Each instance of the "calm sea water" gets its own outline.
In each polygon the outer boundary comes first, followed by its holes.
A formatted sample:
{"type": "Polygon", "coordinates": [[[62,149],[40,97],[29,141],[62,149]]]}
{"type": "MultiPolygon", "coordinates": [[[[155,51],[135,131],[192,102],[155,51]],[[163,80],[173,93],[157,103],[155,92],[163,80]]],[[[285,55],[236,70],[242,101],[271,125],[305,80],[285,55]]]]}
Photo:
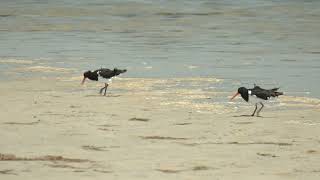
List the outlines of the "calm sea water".
{"type": "MultiPolygon", "coordinates": [[[[216,88],[220,90],[229,91],[235,90],[241,85],[250,87],[255,83],[265,87],[279,86],[291,95],[315,97],[320,98],[320,1],[315,0],[165,0],[12,0],[0,0],[0,70],[1,79],[7,79],[11,76],[20,77],[32,76],[32,67],[38,70],[44,67],[52,67],[51,75],[55,68],[63,68],[75,74],[82,74],[83,70],[105,67],[128,68],[127,77],[213,77],[223,79],[223,83],[216,88]]],[[[48,71],[39,74],[46,77],[48,71]]]]}

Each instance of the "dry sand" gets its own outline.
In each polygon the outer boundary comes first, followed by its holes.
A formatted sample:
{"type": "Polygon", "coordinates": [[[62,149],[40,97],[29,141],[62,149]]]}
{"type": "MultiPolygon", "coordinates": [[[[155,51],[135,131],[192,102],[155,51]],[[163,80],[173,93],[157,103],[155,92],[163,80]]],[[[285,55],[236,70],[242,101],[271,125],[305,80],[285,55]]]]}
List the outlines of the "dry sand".
{"type": "MultiPolygon", "coordinates": [[[[202,179],[241,179],[245,180],[254,179],[320,179],[320,110],[318,101],[301,110],[266,109],[262,112],[263,118],[240,116],[253,110],[244,108],[245,113],[218,105],[193,103],[189,100],[193,98],[228,95],[224,94],[174,89],[169,86],[162,91],[151,88],[156,85],[173,84],[183,79],[164,80],[156,79],[121,79],[112,84],[108,96],[104,97],[97,94],[101,84],[88,83],[84,88],[80,86],[80,77],[67,79],[29,79],[10,82],[1,82],[0,89],[1,102],[0,107],[0,179],[28,179],[32,180],[81,179],[182,179],[187,180],[202,179]]],[[[215,79],[200,79],[194,81],[220,81],[215,79]]]]}

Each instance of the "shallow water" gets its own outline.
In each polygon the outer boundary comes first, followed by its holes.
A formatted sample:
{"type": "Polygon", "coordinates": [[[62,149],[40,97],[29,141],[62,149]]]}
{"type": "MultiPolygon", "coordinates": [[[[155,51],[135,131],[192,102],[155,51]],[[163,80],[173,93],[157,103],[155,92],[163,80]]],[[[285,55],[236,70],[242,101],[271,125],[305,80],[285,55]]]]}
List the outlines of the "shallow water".
{"type": "Polygon", "coordinates": [[[194,1],[144,0],[126,0],[122,1],[110,0],[68,0],[50,1],[28,0],[1,0],[0,5],[0,74],[2,79],[38,76],[47,76],[73,74],[82,74],[83,70],[105,67],[127,68],[126,77],[162,78],[175,77],[212,77],[224,80],[220,83],[211,84],[207,82],[201,82],[204,90],[229,92],[234,91],[240,86],[251,87],[255,83],[263,87],[270,88],[278,85],[287,95],[296,96],[320,97],[320,40],[320,1],[312,0],[273,0],[242,0],[238,1],[226,0],[219,1],[203,0],[194,1]]]}

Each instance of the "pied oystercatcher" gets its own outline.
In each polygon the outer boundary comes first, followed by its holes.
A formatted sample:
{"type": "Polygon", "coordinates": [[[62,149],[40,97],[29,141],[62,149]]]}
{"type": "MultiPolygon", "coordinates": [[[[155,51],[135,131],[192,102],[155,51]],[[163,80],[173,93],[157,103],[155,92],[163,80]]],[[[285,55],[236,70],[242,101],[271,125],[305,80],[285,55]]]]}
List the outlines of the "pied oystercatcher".
{"type": "Polygon", "coordinates": [[[88,71],[84,72],[83,76],[84,76],[82,81],[81,84],[85,84],[84,83],[87,78],[94,81],[104,81],[105,85],[104,87],[100,89],[100,94],[102,94],[102,91],[105,90],[104,92],[104,96],[106,95],[106,91],[109,84],[110,83],[111,83],[113,77],[115,77],[121,74],[126,72],[128,70],[124,69],[123,70],[115,68],[112,70],[105,68],[101,68],[93,71],[88,71]]]}
{"type": "Polygon", "coordinates": [[[256,115],[259,116],[260,111],[261,111],[264,106],[265,105],[261,102],[264,101],[268,100],[272,97],[278,97],[279,95],[283,95],[283,92],[278,92],[278,89],[280,88],[266,89],[261,88],[258,86],[254,85],[254,88],[250,89],[243,87],[238,88],[238,91],[230,100],[234,99],[236,96],[241,95],[242,98],[247,102],[251,102],[255,103],[255,109],[251,116],[254,116],[256,111],[258,112],[257,113],[256,115]],[[258,103],[259,104],[261,104],[261,108],[258,111],[257,110],[258,103]]]}

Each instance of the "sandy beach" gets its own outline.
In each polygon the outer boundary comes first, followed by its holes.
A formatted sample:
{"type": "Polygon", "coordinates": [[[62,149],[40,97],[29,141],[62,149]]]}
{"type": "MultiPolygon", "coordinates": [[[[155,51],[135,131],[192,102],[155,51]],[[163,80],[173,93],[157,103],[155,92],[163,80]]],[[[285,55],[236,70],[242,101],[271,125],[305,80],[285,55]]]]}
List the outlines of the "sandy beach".
{"type": "Polygon", "coordinates": [[[142,180],[320,180],[320,174],[320,55],[320,1],[314,0],[223,0],[217,1],[209,0],[60,0],[0,0],[0,180],[142,180]],[[254,84],[266,89],[277,88],[285,94],[267,102],[259,117],[249,117],[255,106],[244,101],[239,96],[232,101],[229,100],[239,87],[253,88],[254,84]],[[84,72],[101,68],[129,70],[110,84],[106,97],[98,94],[104,83],[88,81],[80,86],[84,72]]]}
{"type": "MultiPolygon", "coordinates": [[[[251,113],[253,106],[236,109],[216,105],[192,103],[191,98],[222,96],[228,97],[229,93],[214,93],[195,91],[186,91],[176,88],[160,90],[151,89],[157,84],[167,84],[181,82],[185,79],[148,79],[122,78],[112,84],[106,97],[98,95],[100,84],[88,83],[84,86],[80,86],[81,77],[67,78],[36,78],[0,83],[1,102],[0,121],[0,179],[106,179],[211,179],[269,179],[320,179],[320,142],[319,119],[320,113],[319,102],[314,102],[303,108],[284,109],[266,107],[262,113],[263,118],[242,116],[251,113]]],[[[189,78],[188,82],[209,81],[220,81],[216,79],[197,78],[189,78]]]]}

